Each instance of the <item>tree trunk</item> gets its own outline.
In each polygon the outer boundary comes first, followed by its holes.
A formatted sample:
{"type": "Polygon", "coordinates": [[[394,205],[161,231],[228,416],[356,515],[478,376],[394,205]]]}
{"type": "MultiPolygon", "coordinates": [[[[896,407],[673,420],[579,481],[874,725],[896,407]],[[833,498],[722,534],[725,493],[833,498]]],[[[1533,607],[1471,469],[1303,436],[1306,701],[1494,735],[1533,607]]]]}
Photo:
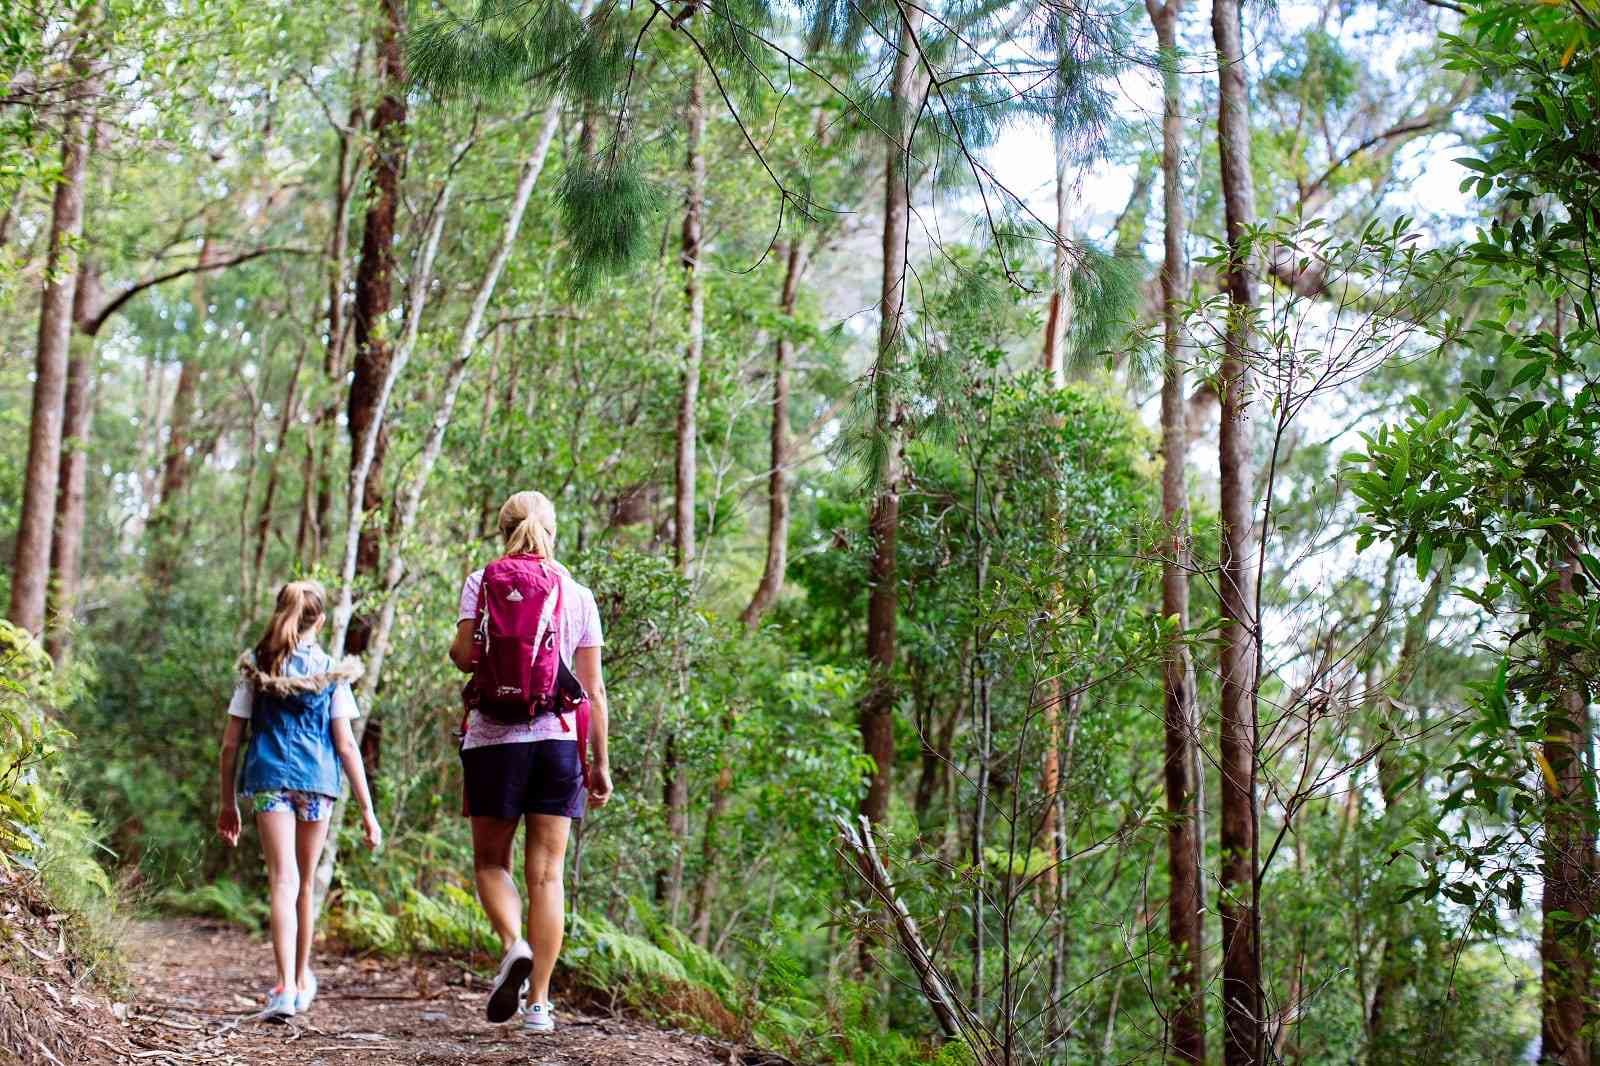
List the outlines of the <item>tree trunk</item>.
{"type": "MultiPolygon", "coordinates": [[[[681,378],[676,430],[674,513],[674,550],[677,569],[687,578],[692,577],[696,549],[695,518],[697,483],[697,409],[704,335],[704,297],[699,275],[702,247],[705,165],[701,147],[704,130],[703,75],[698,68],[691,82],[685,118],[687,136],[685,209],[682,223],[680,260],[683,270],[688,334],[681,378]]],[[[671,922],[676,925],[682,906],[685,854],[688,844],[688,780],[677,734],[669,731],[665,743],[663,795],[671,854],[667,869],[657,873],[657,900],[666,906],[671,922]]],[[[686,667],[681,646],[677,652],[681,691],[686,667]]]]}
{"type": "MultiPolygon", "coordinates": [[[[195,347],[181,365],[173,397],[164,460],[149,527],[150,536],[149,571],[153,585],[158,588],[167,586],[181,551],[181,539],[177,511],[180,499],[193,473],[191,450],[195,444],[193,434],[198,392],[203,373],[200,347],[203,343],[203,327],[209,313],[205,289],[206,270],[195,271],[192,280],[191,303],[192,315],[189,327],[195,347]]],[[[217,256],[214,242],[208,237],[203,240],[197,261],[202,266],[214,262],[217,256]]]]}
{"type": "Polygon", "coordinates": [[[98,91],[90,65],[89,49],[101,8],[92,1],[81,8],[78,20],[79,39],[72,60],[75,75],[85,81],[81,100],[73,104],[64,117],[61,172],[54,191],[44,286],[40,304],[28,448],[13,566],[8,618],[17,626],[37,636],[44,630],[57,494],[60,477],[63,426],[75,295],[78,281],[77,246],[83,227],[85,181],[92,125],[86,104],[98,91]]]}
{"type": "Polygon", "coordinates": [[[1060,389],[1065,383],[1065,338],[1070,327],[1073,309],[1070,295],[1071,273],[1070,249],[1066,243],[1071,224],[1069,185],[1068,141],[1063,130],[1054,131],[1056,225],[1052,289],[1044,336],[1042,364],[1051,385],[1060,389]]]}
{"type": "Polygon", "coordinates": [[[77,327],[69,342],[69,362],[64,403],[62,452],[51,553],[51,568],[54,604],[45,639],[45,649],[57,666],[66,661],[75,629],[75,612],[80,593],[83,538],[85,523],[87,471],[97,373],[97,356],[94,338],[80,329],[99,304],[98,271],[92,262],[85,261],[80,268],[74,299],[74,323],[77,327]]]}
{"type": "Polygon", "coordinates": [[[669,733],[665,740],[663,760],[663,803],[666,813],[666,825],[671,853],[667,864],[655,872],[655,901],[666,913],[670,923],[676,926],[681,911],[683,876],[688,835],[688,783],[680,752],[680,742],[676,733],[669,733]]]}
{"type": "Polygon", "coordinates": [[[318,551],[316,546],[315,513],[316,493],[314,489],[318,476],[316,464],[315,429],[309,426],[304,436],[304,452],[301,469],[302,495],[295,544],[295,560],[300,569],[309,569],[318,551]]]}
{"type": "Polygon", "coordinates": [[[1257,850],[1254,686],[1258,640],[1252,543],[1253,485],[1248,405],[1251,386],[1247,316],[1254,301],[1254,282],[1243,252],[1244,231],[1255,219],[1246,75],[1239,0],[1213,0],[1212,29],[1219,63],[1219,157],[1230,258],[1225,281],[1230,305],[1220,377],[1221,407],[1219,451],[1221,544],[1218,586],[1224,643],[1219,655],[1220,699],[1221,842],[1220,913],[1223,952],[1224,1062],[1229,1066],[1261,1063],[1265,1054],[1255,873],[1257,850]]]}
{"type": "Polygon", "coordinates": [[[858,718],[864,749],[875,765],[860,810],[874,825],[887,816],[894,766],[894,718],[895,688],[892,674],[896,655],[898,598],[896,548],[902,456],[902,413],[897,380],[899,357],[903,342],[910,195],[911,117],[920,80],[915,37],[924,16],[922,9],[895,5],[899,16],[898,55],[891,84],[889,128],[893,136],[886,147],[879,335],[872,384],[874,396],[873,433],[875,437],[872,479],[876,492],[870,516],[871,559],[867,627],[867,654],[870,676],[858,718]]]}
{"type": "MultiPolygon", "coordinates": [[[[371,520],[383,502],[383,468],[388,436],[378,410],[380,394],[395,353],[387,318],[392,305],[395,223],[400,200],[399,184],[406,153],[407,117],[404,55],[405,17],[403,0],[381,0],[383,16],[377,32],[376,49],[379,82],[384,94],[373,112],[371,126],[373,152],[369,167],[369,183],[360,261],[356,272],[353,318],[356,349],[347,407],[347,423],[351,449],[351,475],[354,479],[360,443],[373,425],[377,430],[366,474],[359,519],[361,523],[356,560],[357,575],[376,575],[381,557],[380,524],[371,520]]],[[[356,623],[347,639],[350,651],[358,653],[366,648],[367,626],[356,623]]]]}
{"type": "MultiPolygon", "coordinates": [[[[775,345],[770,442],[770,471],[768,477],[768,519],[766,557],[762,575],[750,602],[741,615],[741,621],[752,631],[758,626],[762,615],[773,605],[782,589],[786,575],[787,543],[789,524],[789,401],[793,343],[786,330],[780,329],[775,345]]],[[[807,262],[803,239],[797,235],[788,244],[785,251],[785,274],[779,304],[780,315],[792,321],[796,306],[799,281],[807,262]]]]}
{"type": "MultiPolygon", "coordinates": [[[[1571,645],[1549,643],[1554,689],[1562,694],[1545,723],[1541,767],[1545,783],[1542,918],[1540,949],[1542,1018],[1540,1062],[1556,1066],[1592,1066],[1591,1044],[1596,1013],[1591,996],[1595,947],[1590,921],[1594,906],[1596,800],[1585,762],[1593,746],[1588,693],[1578,676],[1563,676],[1572,657],[1571,645]]],[[[1570,601],[1577,595],[1574,580],[1580,566],[1575,545],[1563,543],[1558,563],[1559,579],[1549,596],[1553,602],[1570,601]]]]}
{"type": "Polygon", "coordinates": [[[242,614],[247,618],[253,613],[255,602],[259,597],[261,579],[272,521],[272,512],[279,478],[280,466],[286,451],[289,431],[293,423],[298,401],[298,385],[307,353],[307,345],[302,343],[288,382],[276,432],[274,449],[255,525],[255,546],[250,574],[246,589],[247,602],[242,606],[242,614]]]}
{"type": "Polygon", "coordinates": [[[703,75],[697,71],[691,82],[686,116],[687,152],[686,167],[688,179],[681,239],[681,264],[683,268],[688,333],[681,382],[677,420],[675,498],[675,558],[680,572],[689,573],[695,556],[697,407],[704,337],[704,298],[699,273],[703,220],[705,164],[701,149],[705,119],[703,99],[703,75]]]}
{"type": "Polygon", "coordinates": [[[1186,374],[1180,351],[1182,303],[1186,286],[1184,251],[1186,222],[1180,178],[1182,143],[1182,111],[1178,70],[1177,26],[1181,0],[1145,1],[1157,35],[1164,72],[1163,153],[1164,258],[1161,273],[1164,367],[1161,414],[1163,466],[1162,483],[1162,518],[1167,537],[1162,574],[1163,618],[1177,629],[1164,664],[1165,791],[1168,813],[1169,933],[1172,1000],[1169,1008],[1170,1062],[1205,1063],[1205,1016],[1200,879],[1201,840],[1199,834],[1194,749],[1198,736],[1189,650],[1184,637],[1189,625],[1189,525],[1186,480],[1186,374]]]}
{"type": "MultiPolygon", "coordinates": [[[[702,873],[698,884],[692,913],[691,926],[694,943],[703,948],[708,947],[711,913],[720,885],[719,871],[721,823],[730,801],[733,784],[733,767],[728,755],[725,741],[717,777],[714,783],[711,803],[707,813],[702,841],[702,873]]],[[[731,713],[724,717],[723,726],[726,735],[730,735],[736,726],[731,713]]]]}
{"type": "MultiPolygon", "coordinates": [[[[1053,281],[1042,352],[1043,369],[1052,388],[1061,389],[1065,384],[1065,342],[1072,312],[1070,293],[1071,266],[1066,237],[1070,227],[1068,142],[1062,129],[1053,132],[1056,212],[1053,281]]],[[[1054,801],[1061,788],[1060,765],[1062,683],[1059,673],[1053,673],[1044,684],[1043,705],[1046,740],[1041,776],[1042,796],[1046,806],[1039,837],[1047,852],[1049,864],[1041,884],[1044,899],[1053,901],[1059,889],[1058,804],[1054,801]]],[[[1052,541],[1060,551],[1059,516],[1051,513],[1052,541]]],[[[1058,606],[1061,598],[1059,585],[1055,590],[1054,599],[1058,606]]],[[[1065,119],[1058,115],[1058,125],[1065,119]]]]}
{"type": "MultiPolygon", "coordinates": [[[[334,196],[334,219],[328,243],[327,335],[324,346],[323,379],[334,396],[342,385],[345,371],[345,347],[352,324],[346,312],[345,293],[349,281],[348,254],[350,214],[357,173],[357,155],[352,150],[355,134],[363,122],[363,113],[358,103],[352,103],[346,128],[335,130],[339,141],[334,196]]],[[[324,394],[313,426],[307,428],[302,497],[296,552],[301,567],[316,567],[327,539],[329,517],[332,506],[332,475],[334,442],[338,435],[338,404],[324,394]],[[317,460],[318,441],[323,452],[320,464],[317,460]]],[[[363,68],[364,49],[357,54],[356,65],[358,82],[363,68]]]]}

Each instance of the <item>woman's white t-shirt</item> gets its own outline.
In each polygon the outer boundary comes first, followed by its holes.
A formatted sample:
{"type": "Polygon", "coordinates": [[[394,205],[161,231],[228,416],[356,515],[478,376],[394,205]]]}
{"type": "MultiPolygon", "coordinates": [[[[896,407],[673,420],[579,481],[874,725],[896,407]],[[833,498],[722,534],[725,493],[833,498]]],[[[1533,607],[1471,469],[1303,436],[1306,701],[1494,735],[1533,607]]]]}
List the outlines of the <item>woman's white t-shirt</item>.
{"type": "MultiPolygon", "coordinates": [[[[599,611],[592,591],[576,581],[563,566],[555,564],[562,581],[562,602],[558,625],[559,647],[562,661],[572,670],[576,648],[601,647],[603,642],[599,611]]],[[[462,750],[497,744],[566,739],[576,740],[575,723],[569,715],[564,729],[560,716],[543,713],[528,723],[504,724],[485,718],[474,710],[468,715],[462,750]]],[[[478,569],[468,575],[463,585],[459,601],[458,620],[476,620],[483,569],[478,569]]]]}

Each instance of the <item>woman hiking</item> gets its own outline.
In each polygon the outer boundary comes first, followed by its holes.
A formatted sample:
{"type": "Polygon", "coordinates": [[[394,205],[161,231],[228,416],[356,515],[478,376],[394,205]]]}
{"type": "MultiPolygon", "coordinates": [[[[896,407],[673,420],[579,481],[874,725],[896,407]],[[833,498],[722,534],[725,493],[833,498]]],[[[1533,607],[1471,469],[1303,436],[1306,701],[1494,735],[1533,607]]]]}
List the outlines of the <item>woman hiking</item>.
{"type": "Polygon", "coordinates": [[[496,1024],[515,1017],[526,984],[524,1027],[529,1032],[551,1032],[554,1026],[548,986],[564,935],[564,859],[572,820],[585,815],[585,797],[597,807],[606,804],[612,793],[607,744],[608,713],[601,664],[602,632],[594,595],[554,559],[556,516],[552,502],[540,492],[524,491],[508,498],[498,516],[505,554],[467,577],[460,594],[457,628],[449,656],[457,668],[474,676],[462,693],[467,706],[461,745],[466,815],[470,818],[477,893],[505,951],[485,1011],[496,1024]],[[527,821],[524,862],[528,901],[525,938],[521,904],[511,867],[518,822],[527,821]]]}
{"type": "Polygon", "coordinates": [[[253,812],[268,873],[271,935],[278,980],[260,1017],[281,1022],[310,1007],[318,986],[309,961],[314,934],[313,875],[327,837],[331,810],[342,789],[341,766],[362,812],[366,844],[376,850],[383,836],[374,813],[363,766],[349,723],[359,714],[350,686],[363,672],[356,658],[337,663],[315,643],[324,620],[326,595],[319,582],[291,581],[280,589],[272,617],[257,644],[238,659],[240,678],[233,694],[221,747],[218,832],[230,848],[237,844],[241,831],[240,800],[253,812]],[[246,723],[251,729],[237,792],[234,771],[246,723]]]}

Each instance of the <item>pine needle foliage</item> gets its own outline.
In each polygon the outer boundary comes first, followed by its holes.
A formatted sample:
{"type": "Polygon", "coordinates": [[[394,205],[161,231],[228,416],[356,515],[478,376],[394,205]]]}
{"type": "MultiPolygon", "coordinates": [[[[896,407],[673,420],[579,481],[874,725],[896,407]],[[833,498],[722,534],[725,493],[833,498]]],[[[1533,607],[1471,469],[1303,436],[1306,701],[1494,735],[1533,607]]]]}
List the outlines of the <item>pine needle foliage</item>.
{"type": "Polygon", "coordinates": [[[1133,329],[1140,304],[1146,265],[1139,257],[1112,254],[1086,241],[1076,245],[1078,261],[1072,272],[1069,291],[1074,316],[1064,352],[1067,367],[1083,370],[1115,354],[1125,355],[1130,373],[1138,383],[1148,381],[1158,365],[1157,354],[1133,329]]]}
{"type": "Polygon", "coordinates": [[[571,244],[572,252],[567,271],[573,290],[581,295],[589,295],[603,279],[625,272],[649,250],[653,219],[664,204],[664,192],[644,177],[636,159],[624,154],[612,161],[610,151],[603,151],[596,159],[583,161],[567,170],[560,191],[560,207],[563,229],[571,244]]]}

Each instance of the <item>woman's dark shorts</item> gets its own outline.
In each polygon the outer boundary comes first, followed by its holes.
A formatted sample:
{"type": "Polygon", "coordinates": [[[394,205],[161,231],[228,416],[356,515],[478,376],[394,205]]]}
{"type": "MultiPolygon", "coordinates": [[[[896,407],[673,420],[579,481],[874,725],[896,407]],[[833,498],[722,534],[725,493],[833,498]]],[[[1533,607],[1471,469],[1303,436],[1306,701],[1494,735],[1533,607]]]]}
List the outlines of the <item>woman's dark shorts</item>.
{"type": "Polygon", "coordinates": [[[582,818],[585,810],[586,794],[576,740],[542,740],[487,745],[461,751],[465,788],[465,814],[477,817],[515,818],[529,813],[582,818]]]}

